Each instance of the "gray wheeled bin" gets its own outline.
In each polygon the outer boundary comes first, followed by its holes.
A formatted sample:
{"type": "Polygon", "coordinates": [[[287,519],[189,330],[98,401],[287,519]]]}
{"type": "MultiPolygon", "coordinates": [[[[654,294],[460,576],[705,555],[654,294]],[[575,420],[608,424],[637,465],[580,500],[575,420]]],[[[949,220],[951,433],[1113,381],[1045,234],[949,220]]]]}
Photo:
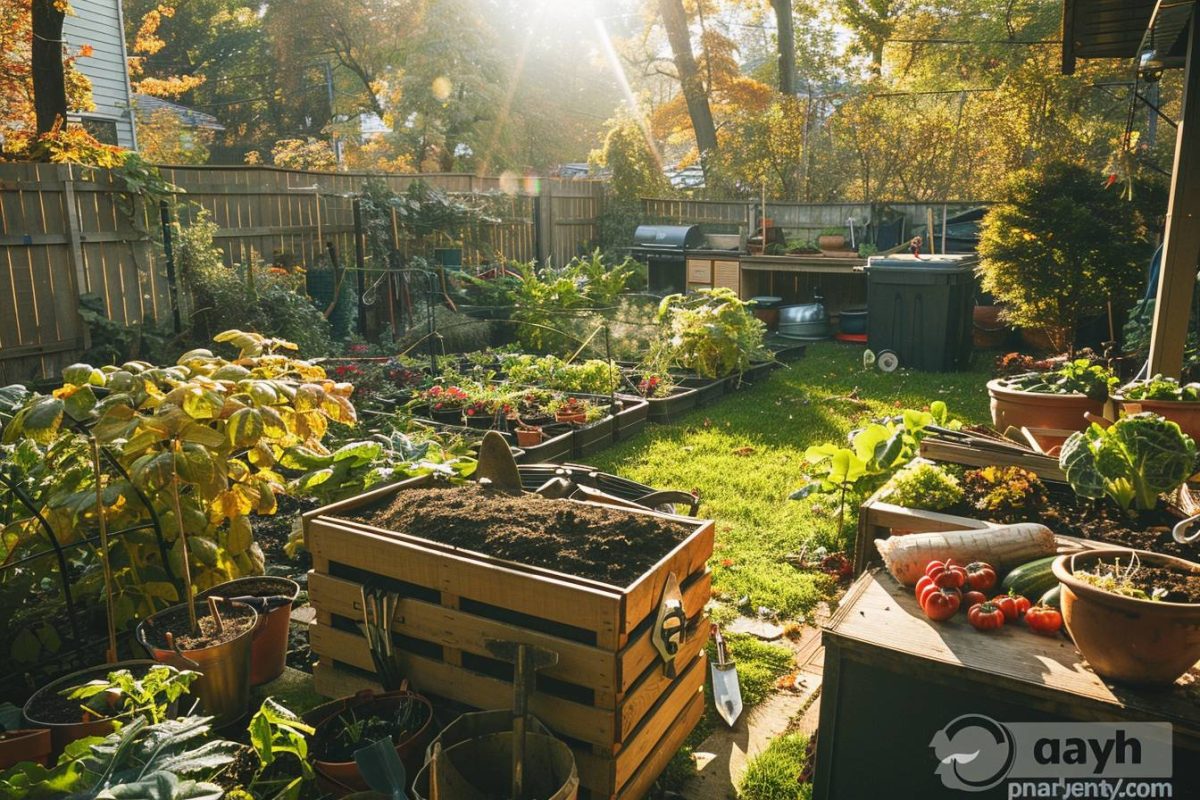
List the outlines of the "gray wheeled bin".
{"type": "Polygon", "coordinates": [[[888,349],[898,356],[901,367],[927,371],[952,371],[965,369],[969,366],[972,344],[973,311],[976,286],[975,267],[979,258],[973,254],[941,254],[925,256],[899,255],[872,257],[868,260],[868,347],[877,354],[888,349]]]}

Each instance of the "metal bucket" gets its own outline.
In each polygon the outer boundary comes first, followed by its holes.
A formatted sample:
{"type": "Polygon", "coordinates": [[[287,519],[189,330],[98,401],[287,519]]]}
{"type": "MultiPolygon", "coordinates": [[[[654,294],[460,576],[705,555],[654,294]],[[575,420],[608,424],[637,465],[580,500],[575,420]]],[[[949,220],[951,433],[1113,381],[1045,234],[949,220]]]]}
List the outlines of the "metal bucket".
{"type": "MultiPolygon", "coordinates": [[[[152,643],[162,641],[160,627],[156,620],[184,608],[186,604],[179,604],[152,615],[137,626],[136,637],[139,644],[146,649],[154,660],[177,668],[198,671],[202,674],[191,687],[191,691],[200,701],[201,708],[205,714],[214,717],[213,726],[218,729],[239,722],[248,712],[250,696],[250,676],[253,638],[258,625],[258,613],[245,604],[236,604],[248,609],[253,615],[252,623],[244,632],[233,639],[214,646],[179,652],[152,643]]],[[[225,601],[227,607],[235,604],[225,601]]]]}
{"type": "MultiPolygon", "coordinates": [[[[430,760],[435,746],[441,744],[442,750],[438,765],[441,789],[439,800],[474,800],[494,796],[496,787],[508,787],[511,782],[512,750],[512,715],[509,710],[465,713],[444,729],[427,751],[426,763],[418,773],[413,786],[413,796],[418,800],[430,800],[430,760]]],[[[579,789],[579,778],[574,756],[569,747],[552,736],[541,722],[530,715],[528,719],[526,739],[525,796],[542,800],[576,800],[579,789]]]]}

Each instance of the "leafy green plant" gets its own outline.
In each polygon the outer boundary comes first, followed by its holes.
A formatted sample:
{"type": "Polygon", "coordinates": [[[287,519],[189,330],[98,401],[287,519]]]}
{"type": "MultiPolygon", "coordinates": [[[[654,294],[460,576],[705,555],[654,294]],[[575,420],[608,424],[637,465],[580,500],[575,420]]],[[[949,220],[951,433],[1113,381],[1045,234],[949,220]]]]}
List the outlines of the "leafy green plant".
{"type": "Polygon", "coordinates": [[[412,697],[405,697],[385,706],[376,703],[363,707],[352,707],[318,726],[316,745],[316,757],[326,761],[351,761],[355,750],[367,743],[387,738],[398,744],[415,734],[428,720],[428,706],[412,697]]]}
{"type": "Polygon", "coordinates": [[[963,501],[964,494],[958,480],[937,465],[926,462],[911,463],[895,474],[885,486],[881,494],[882,499],[900,506],[940,511],[950,508],[963,501]]]}
{"type": "Polygon", "coordinates": [[[296,800],[305,784],[315,777],[309,758],[308,737],[315,733],[314,728],[302,722],[296,715],[269,696],[251,719],[248,728],[250,746],[259,763],[247,788],[252,797],[269,797],[275,800],[296,800]]]}
{"type": "MultiPolygon", "coordinates": [[[[329,380],[322,367],[281,354],[295,345],[235,329],[215,338],[240,350],[232,360],[203,349],[188,352],[169,368],[136,361],[100,369],[82,363],[64,369],[64,385],[50,396],[32,395],[3,430],[11,456],[31,465],[27,479],[44,509],[42,516],[64,540],[93,526],[96,507],[95,481],[99,478],[109,528],[130,531],[115,541],[111,559],[117,622],[121,626],[180,599],[171,577],[182,575],[186,564],[200,590],[236,577],[263,573],[263,553],[253,541],[250,514],[273,514],[286,479],[273,468],[286,449],[298,445],[318,450],[331,422],[353,424],[357,416],[348,398],[353,386],[329,380]],[[104,445],[109,469],[98,477],[91,465],[89,440],[81,431],[88,430],[104,445]],[[164,556],[154,531],[160,531],[168,549],[164,556]]],[[[44,542],[40,521],[31,514],[6,526],[4,548],[9,559],[34,550],[44,542]]],[[[103,589],[95,559],[87,561],[76,591],[80,597],[97,596],[103,589]]],[[[39,586],[49,575],[29,567],[7,582],[4,589],[39,586]]]]}
{"type": "Polygon", "coordinates": [[[858,254],[860,258],[868,258],[874,255],[879,251],[875,244],[864,242],[858,246],[858,254]]]}
{"type": "Polygon", "coordinates": [[[1197,451],[1194,441],[1173,422],[1154,414],[1143,413],[1124,417],[1106,428],[1093,424],[1087,430],[1072,434],[1061,449],[1060,464],[1072,488],[1079,496],[1093,499],[1107,497],[1123,510],[1153,510],[1157,505],[1159,495],[1177,489],[1195,471],[1197,451]]]}
{"type": "Polygon", "coordinates": [[[1123,303],[1136,295],[1142,280],[1141,261],[1149,256],[1148,226],[1136,206],[1123,200],[1116,191],[1106,190],[1090,169],[1081,165],[1062,162],[1014,173],[1003,190],[1001,202],[991,207],[983,222],[979,251],[981,259],[982,288],[1006,306],[1005,316],[1012,323],[1046,332],[1058,352],[1070,351],[1080,319],[1102,312],[1107,302],[1123,303]]]}
{"type": "Polygon", "coordinates": [[[1025,373],[1006,379],[1005,384],[1008,388],[1035,393],[1054,394],[1082,394],[1093,400],[1104,401],[1120,381],[1111,370],[1100,364],[1096,364],[1087,359],[1074,359],[1067,362],[1055,370],[1025,373]]]}
{"type": "Polygon", "coordinates": [[[97,679],[82,685],[65,689],[61,693],[69,699],[82,701],[83,710],[100,718],[119,717],[125,720],[135,717],[145,717],[152,725],[164,721],[171,705],[189,691],[191,685],[201,674],[188,670],[178,670],[168,665],[154,665],[139,679],[128,670],[119,670],[109,673],[106,679],[97,679]]]}
{"type": "Polygon", "coordinates": [[[1200,402],[1200,383],[1192,383],[1182,384],[1177,380],[1157,374],[1148,380],[1129,384],[1122,388],[1120,393],[1125,400],[1159,400],[1181,402],[1200,402]]]}
{"type": "Polygon", "coordinates": [[[1039,477],[1031,471],[1015,466],[989,466],[967,472],[963,475],[963,484],[974,507],[997,521],[1014,522],[1026,519],[1043,508],[1048,501],[1046,489],[1039,477]]]}
{"type": "Polygon", "coordinates": [[[660,345],[668,352],[672,362],[705,378],[715,378],[745,371],[753,361],[766,359],[769,355],[764,345],[765,325],[752,314],[749,303],[743,302],[731,289],[723,288],[703,289],[692,295],[673,294],[666,297],[660,303],[657,318],[662,327],[660,345]]]}
{"type": "Polygon", "coordinates": [[[589,394],[606,395],[616,390],[621,384],[621,371],[616,365],[599,359],[591,359],[583,361],[565,361],[553,355],[538,357],[530,355],[513,355],[501,360],[508,379],[516,383],[535,385],[554,390],[589,394]]]}
{"type": "Polygon", "coordinates": [[[220,800],[225,790],[212,782],[220,772],[232,764],[243,746],[235,742],[210,738],[211,717],[185,717],[152,724],[140,717],[107,737],[84,738],[70,744],[52,769],[27,761],[0,774],[0,800],[38,800],[68,796],[82,800],[220,800]]]}

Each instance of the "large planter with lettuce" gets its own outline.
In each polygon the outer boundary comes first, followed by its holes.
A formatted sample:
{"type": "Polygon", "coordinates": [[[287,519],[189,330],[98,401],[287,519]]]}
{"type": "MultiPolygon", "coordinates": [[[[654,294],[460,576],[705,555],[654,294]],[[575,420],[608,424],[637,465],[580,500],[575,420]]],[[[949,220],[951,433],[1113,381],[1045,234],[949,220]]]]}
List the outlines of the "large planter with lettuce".
{"type": "Polygon", "coordinates": [[[1141,412],[1152,412],[1178,424],[1184,433],[1196,440],[1200,440],[1200,383],[1181,384],[1176,380],[1157,375],[1148,380],[1128,384],[1112,396],[1121,414],[1133,414],[1141,412]]]}
{"type": "Polygon", "coordinates": [[[987,384],[993,424],[1001,433],[1011,428],[1046,431],[1039,439],[1046,450],[1065,441],[1067,434],[1053,434],[1053,430],[1071,432],[1085,429],[1090,423],[1088,416],[1101,417],[1110,393],[1119,381],[1107,368],[1080,358],[1052,371],[1028,373],[1011,377],[994,379],[987,384]]]}

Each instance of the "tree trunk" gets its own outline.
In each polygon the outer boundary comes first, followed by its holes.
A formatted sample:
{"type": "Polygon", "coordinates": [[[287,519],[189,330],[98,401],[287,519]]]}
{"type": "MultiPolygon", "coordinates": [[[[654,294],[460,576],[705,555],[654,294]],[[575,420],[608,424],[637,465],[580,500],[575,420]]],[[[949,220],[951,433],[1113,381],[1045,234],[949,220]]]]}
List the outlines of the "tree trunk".
{"type": "Polygon", "coordinates": [[[32,80],[36,121],[36,130],[39,135],[51,131],[59,118],[65,122],[67,110],[62,38],[65,10],[56,4],[55,0],[32,0],[32,37],[31,54],[32,80]]]}
{"type": "Polygon", "coordinates": [[[772,0],[777,22],[777,46],[778,52],[779,90],[783,95],[795,95],[795,75],[796,71],[794,23],[792,9],[792,0],[772,0]]]}
{"type": "Polygon", "coordinates": [[[710,155],[716,152],[717,144],[715,126],[706,89],[700,76],[698,67],[692,49],[687,17],[681,0],[659,0],[659,6],[693,127],[703,170],[708,182],[710,155]]]}

